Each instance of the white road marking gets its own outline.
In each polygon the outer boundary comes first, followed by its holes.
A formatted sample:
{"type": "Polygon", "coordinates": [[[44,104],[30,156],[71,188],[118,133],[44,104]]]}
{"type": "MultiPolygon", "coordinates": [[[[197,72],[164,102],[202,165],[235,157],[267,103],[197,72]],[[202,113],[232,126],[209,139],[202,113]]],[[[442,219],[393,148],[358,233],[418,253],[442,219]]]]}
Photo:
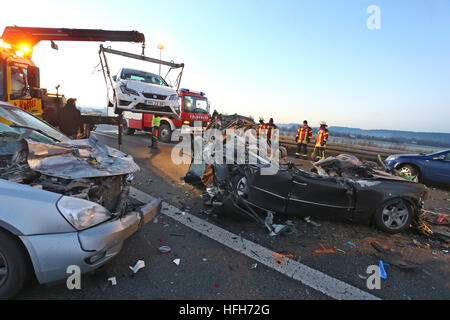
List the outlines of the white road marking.
{"type": "Polygon", "coordinates": [[[282,264],[277,263],[274,252],[251,241],[250,241],[188,213],[181,214],[181,210],[163,201],[162,206],[161,213],[206,236],[271,268],[316,290],[332,298],[340,300],[379,300],[381,299],[362,290],[291,259],[281,256],[282,264]]]}

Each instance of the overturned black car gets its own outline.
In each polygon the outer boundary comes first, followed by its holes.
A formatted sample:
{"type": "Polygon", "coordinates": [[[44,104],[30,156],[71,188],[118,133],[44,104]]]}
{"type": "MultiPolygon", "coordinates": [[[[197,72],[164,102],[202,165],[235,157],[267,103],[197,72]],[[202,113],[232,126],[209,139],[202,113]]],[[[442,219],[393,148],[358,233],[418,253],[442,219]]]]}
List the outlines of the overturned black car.
{"type": "Polygon", "coordinates": [[[315,162],[313,172],[308,172],[300,169],[292,162],[281,164],[275,175],[261,175],[262,164],[212,164],[209,168],[211,177],[204,198],[205,202],[212,205],[221,212],[233,212],[245,216],[249,216],[258,221],[264,223],[263,215],[286,215],[333,220],[346,220],[358,222],[373,222],[382,230],[389,233],[398,233],[408,228],[416,216],[420,214],[427,192],[425,185],[411,182],[405,179],[391,175],[376,169],[373,163],[360,162],[357,158],[347,155],[341,155],[315,162]]]}

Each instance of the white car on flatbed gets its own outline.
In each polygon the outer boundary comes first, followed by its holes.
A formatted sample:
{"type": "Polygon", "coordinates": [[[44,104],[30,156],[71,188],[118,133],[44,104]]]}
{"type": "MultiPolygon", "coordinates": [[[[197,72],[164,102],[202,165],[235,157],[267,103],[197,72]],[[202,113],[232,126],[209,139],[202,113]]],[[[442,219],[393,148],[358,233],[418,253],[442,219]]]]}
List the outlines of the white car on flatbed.
{"type": "Polygon", "coordinates": [[[127,68],[122,68],[116,75],[112,77],[115,82],[115,87],[116,97],[113,103],[115,109],[140,113],[149,113],[170,116],[177,116],[179,111],[178,95],[175,89],[168,85],[166,81],[161,76],[145,71],[127,68]]]}

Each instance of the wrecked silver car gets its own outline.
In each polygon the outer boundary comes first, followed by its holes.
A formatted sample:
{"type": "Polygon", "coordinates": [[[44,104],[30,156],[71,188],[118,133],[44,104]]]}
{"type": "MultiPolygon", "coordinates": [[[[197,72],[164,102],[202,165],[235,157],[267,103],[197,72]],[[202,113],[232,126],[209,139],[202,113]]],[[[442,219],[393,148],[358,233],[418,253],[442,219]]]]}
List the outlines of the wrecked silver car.
{"type": "Polygon", "coordinates": [[[44,122],[21,109],[4,103],[0,104],[0,298],[10,298],[20,291],[29,277],[34,274],[40,284],[55,282],[66,278],[68,266],[77,266],[82,273],[91,271],[104,264],[119,252],[125,239],[137,231],[139,227],[151,220],[159,209],[161,200],[143,195],[128,184],[132,178],[131,174],[139,169],[131,156],[101,144],[93,138],[75,141],[71,140],[44,122]]]}

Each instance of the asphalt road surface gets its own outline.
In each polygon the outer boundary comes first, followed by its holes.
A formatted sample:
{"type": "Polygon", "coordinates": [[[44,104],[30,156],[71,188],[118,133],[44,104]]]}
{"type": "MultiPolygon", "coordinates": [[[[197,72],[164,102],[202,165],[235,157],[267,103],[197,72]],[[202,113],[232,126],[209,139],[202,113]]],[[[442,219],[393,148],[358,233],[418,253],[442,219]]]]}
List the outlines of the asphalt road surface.
{"type": "MultiPolygon", "coordinates": [[[[23,299],[233,299],[331,299],[344,297],[394,299],[450,299],[450,273],[448,249],[445,243],[433,241],[411,231],[395,235],[385,234],[372,226],[338,222],[317,221],[321,226],[316,227],[298,218],[290,218],[297,232],[271,237],[263,226],[249,220],[238,220],[230,216],[218,216],[205,211],[200,198],[202,191],[184,183],[181,179],[190,167],[187,163],[175,165],[171,157],[174,144],[159,143],[159,151],[153,151],[148,148],[151,140],[148,133],[138,133],[133,136],[123,136],[122,151],[132,155],[142,169],[134,175],[133,187],[162,199],[167,207],[155,219],[126,241],[122,251],[116,258],[94,273],[82,276],[82,290],[68,290],[64,282],[47,287],[34,283],[16,298],[23,299]],[[368,266],[380,264],[374,248],[369,244],[373,241],[390,248],[402,255],[403,260],[420,265],[415,270],[406,270],[390,265],[385,267],[387,278],[382,280],[380,289],[368,290],[366,282],[368,266]],[[139,260],[144,260],[146,266],[135,274],[129,269],[139,260]],[[277,263],[273,253],[291,255],[291,258],[280,258],[281,264],[277,263]],[[162,254],[157,249],[161,246],[170,246],[171,252],[162,254]],[[111,277],[116,277],[117,285],[113,286],[107,281],[111,277]],[[180,259],[180,265],[175,265],[173,259],[180,259]]],[[[113,127],[101,126],[94,134],[100,141],[113,147],[117,147],[117,136],[113,127]]],[[[444,200],[439,198],[439,205],[448,207],[444,200]]],[[[436,197],[448,197],[448,193],[444,193],[436,197]]],[[[286,219],[277,222],[283,223],[286,219]]]]}

